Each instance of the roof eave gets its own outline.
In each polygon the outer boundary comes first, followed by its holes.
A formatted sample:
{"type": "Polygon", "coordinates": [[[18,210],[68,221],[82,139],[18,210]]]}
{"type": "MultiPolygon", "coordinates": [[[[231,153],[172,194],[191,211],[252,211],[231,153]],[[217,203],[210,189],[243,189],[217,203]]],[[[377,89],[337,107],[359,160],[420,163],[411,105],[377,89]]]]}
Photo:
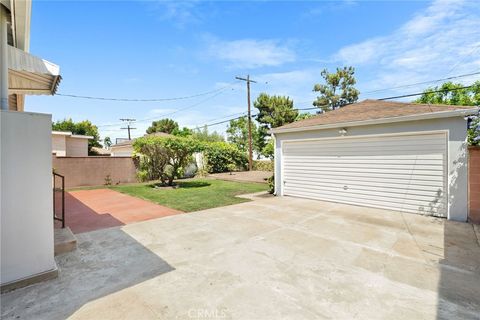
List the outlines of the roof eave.
{"type": "Polygon", "coordinates": [[[460,116],[467,116],[475,114],[479,112],[480,108],[472,108],[470,109],[463,109],[450,111],[446,111],[422,114],[418,114],[405,116],[386,118],[367,120],[359,121],[345,122],[330,124],[309,126],[292,128],[278,128],[270,130],[269,133],[273,134],[319,130],[358,126],[372,125],[390,123],[410,121],[425,120],[432,119],[453,117],[460,116]]]}

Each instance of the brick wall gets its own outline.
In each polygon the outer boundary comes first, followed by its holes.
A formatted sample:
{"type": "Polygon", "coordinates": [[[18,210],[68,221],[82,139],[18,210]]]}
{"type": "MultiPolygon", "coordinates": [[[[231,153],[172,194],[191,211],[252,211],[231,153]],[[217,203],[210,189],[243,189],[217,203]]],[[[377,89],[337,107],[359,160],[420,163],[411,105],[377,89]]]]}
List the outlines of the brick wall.
{"type": "Polygon", "coordinates": [[[480,147],[469,147],[469,162],[468,166],[469,170],[469,221],[475,223],[480,224],[480,147]]]}
{"type": "Polygon", "coordinates": [[[108,156],[82,157],[59,157],[53,156],[52,165],[56,172],[65,176],[65,182],[66,188],[85,186],[96,186],[105,184],[105,179],[109,174],[113,184],[122,183],[129,183],[136,182],[136,171],[134,163],[131,157],[112,157],[108,156]]]}

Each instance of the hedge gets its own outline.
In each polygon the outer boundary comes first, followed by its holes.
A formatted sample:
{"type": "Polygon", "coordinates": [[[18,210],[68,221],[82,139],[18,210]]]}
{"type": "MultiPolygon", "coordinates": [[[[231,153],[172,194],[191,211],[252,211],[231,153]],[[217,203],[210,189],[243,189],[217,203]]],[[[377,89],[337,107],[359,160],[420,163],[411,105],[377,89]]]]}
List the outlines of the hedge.
{"type": "Polygon", "coordinates": [[[215,142],[207,144],[204,150],[204,155],[206,159],[207,164],[209,173],[217,173],[226,172],[230,171],[233,166],[237,170],[245,170],[247,166],[248,159],[245,153],[241,151],[234,145],[230,143],[224,142],[215,142]]]}
{"type": "Polygon", "coordinates": [[[272,160],[255,160],[253,163],[253,169],[258,171],[262,171],[273,172],[274,165],[272,160]]]}

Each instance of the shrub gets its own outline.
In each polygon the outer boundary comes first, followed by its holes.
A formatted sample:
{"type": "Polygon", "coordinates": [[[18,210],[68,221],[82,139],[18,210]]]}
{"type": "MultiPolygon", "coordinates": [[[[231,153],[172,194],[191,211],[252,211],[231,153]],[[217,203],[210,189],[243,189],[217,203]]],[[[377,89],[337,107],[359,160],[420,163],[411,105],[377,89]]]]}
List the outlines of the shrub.
{"type": "Polygon", "coordinates": [[[191,162],[193,153],[203,149],[202,144],[198,141],[190,137],[173,137],[147,136],[135,140],[133,146],[136,153],[140,154],[140,169],[147,170],[149,179],[160,179],[163,184],[173,185],[174,179],[183,177],[184,173],[184,168],[191,162]]]}
{"type": "Polygon", "coordinates": [[[148,170],[137,170],[137,177],[138,181],[143,182],[149,181],[149,175],[148,170]]]}
{"type": "Polygon", "coordinates": [[[273,172],[273,165],[274,167],[273,161],[269,160],[255,160],[253,163],[253,169],[259,171],[266,171],[273,172]]]}
{"type": "Polygon", "coordinates": [[[214,142],[206,145],[204,152],[204,157],[206,160],[208,171],[210,173],[216,173],[227,172],[231,170],[233,165],[238,170],[243,170],[247,168],[248,159],[245,153],[241,151],[234,145],[230,143],[224,142],[214,142]]]}
{"type": "Polygon", "coordinates": [[[267,179],[268,184],[269,188],[269,193],[273,194],[275,191],[275,179],[273,174],[272,176],[267,179]]]}
{"type": "Polygon", "coordinates": [[[110,174],[107,174],[105,178],[104,179],[104,185],[107,186],[111,186],[112,184],[112,180],[110,174]]]}

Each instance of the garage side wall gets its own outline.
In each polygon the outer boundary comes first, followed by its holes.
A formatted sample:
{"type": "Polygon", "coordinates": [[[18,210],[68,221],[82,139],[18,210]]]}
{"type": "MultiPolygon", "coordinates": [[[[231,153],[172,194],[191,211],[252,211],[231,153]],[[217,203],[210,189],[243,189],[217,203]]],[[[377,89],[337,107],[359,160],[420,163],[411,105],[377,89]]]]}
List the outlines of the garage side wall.
{"type": "MultiPolygon", "coordinates": [[[[347,131],[346,137],[402,133],[434,131],[444,130],[448,131],[448,219],[460,221],[467,221],[467,192],[468,188],[467,167],[466,122],[462,116],[461,117],[449,118],[382,124],[377,125],[346,127],[347,131]]],[[[340,137],[339,128],[332,129],[287,133],[277,133],[275,136],[276,140],[275,147],[275,190],[277,195],[283,195],[283,177],[281,176],[282,158],[282,152],[281,147],[283,141],[292,140],[298,140],[322,138],[336,138],[340,137]]]]}

